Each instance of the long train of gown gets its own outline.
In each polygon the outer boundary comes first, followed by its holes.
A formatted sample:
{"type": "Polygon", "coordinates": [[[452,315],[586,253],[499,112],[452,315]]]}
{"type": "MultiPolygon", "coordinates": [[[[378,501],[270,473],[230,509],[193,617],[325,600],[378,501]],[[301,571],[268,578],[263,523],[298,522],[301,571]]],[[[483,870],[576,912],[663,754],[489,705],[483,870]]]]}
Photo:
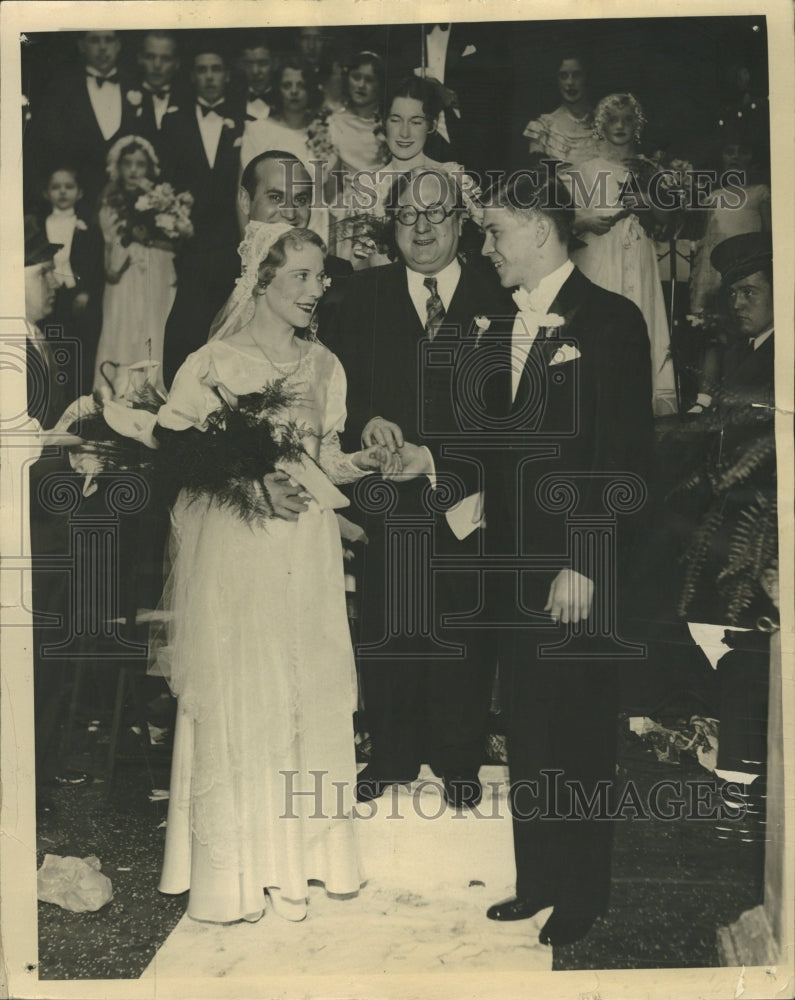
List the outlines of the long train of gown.
{"type": "MultiPolygon", "coordinates": [[[[167,594],[173,614],[168,645],[160,651],[179,701],[161,890],[172,894],[190,889],[188,912],[192,918],[226,922],[262,911],[263,887],[276,886],[290,899],[305,899],[309,880],[321,880],[329,893],[356,893],[362,882],[352,817],[356,772],[352,717],[356,702],[355,670],[346,613],[342,553],[336,516],[313,502],[295,523],[273,518],[265,527],[252,526],[206,498],[189,503],[182,494],[172,512],[172,547],[175,551],[167,594]]],[[[218,404],[213,387],[228,399],[261,389],[285,372],[223,341],[211,342],[186,359],[158,421],[176,429],[203,422],[218,404]]],[[[338,360],[320,344],[312,344],[298,371],[286,383],[301,393],[287,415],[313,428],[315,453],[329,477],[339,482],[360,475],[340,452],[336,434],[344,424],[345,378],[338,360]]]]}
{"type": "MultiPolygon", "coordinates": [[[[646,322],[651,348],[653,400],[654,412],[657,416],[676,413],[678,409],[673,362],[670,353],[670,333],[654,244],[642,228],[636,216],[630,215],[621,219],[603,236],[584,231],[579,238],[587,245],[572,252],[572,259],[588,278],[600,286],[629,298],[640,308],[646,322]]],[[[614,215],[621,207],[618,196],[621,185],[628,176],[627,168],[600,157],[580,163],[578,170],[590,190],[596,182],[598,171],[607,173],[606,204],[583,211],[578,210],[578,215],[614,215]]]]}

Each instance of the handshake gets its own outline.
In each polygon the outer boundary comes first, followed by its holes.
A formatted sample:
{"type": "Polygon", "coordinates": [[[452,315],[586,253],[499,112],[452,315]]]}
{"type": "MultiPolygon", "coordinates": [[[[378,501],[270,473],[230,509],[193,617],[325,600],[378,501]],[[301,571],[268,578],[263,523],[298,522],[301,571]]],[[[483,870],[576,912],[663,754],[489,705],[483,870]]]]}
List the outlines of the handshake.
{"type": "Polygon", "coordinates": [[[364,449],[353,456],[353,461],[360,469],[378,471],[384,478],[397,481],[404,481],[423,474],[428,475],[434,472],[433,459],[428,449],[405,441],[399,426],[380,417],[374,417],[367,424],[362,433],[362,442],[364,449]]]}

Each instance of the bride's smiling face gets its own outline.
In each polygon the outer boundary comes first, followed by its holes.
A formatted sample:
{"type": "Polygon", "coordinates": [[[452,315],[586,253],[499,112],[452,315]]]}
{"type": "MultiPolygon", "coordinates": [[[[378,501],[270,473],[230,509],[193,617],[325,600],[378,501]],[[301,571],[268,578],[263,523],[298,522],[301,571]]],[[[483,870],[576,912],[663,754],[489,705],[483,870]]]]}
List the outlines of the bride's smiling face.
{"type": "Polygon", "coordinates": [[[288,244],[285,249],[285,261],[264,289],[259,292],[270,310],[275,316],[296,328],[303,329],[309,325],[313,311],[324,290],[324,256],[319,248],[310,244],[304,244],[299,248],[288,244]]]}

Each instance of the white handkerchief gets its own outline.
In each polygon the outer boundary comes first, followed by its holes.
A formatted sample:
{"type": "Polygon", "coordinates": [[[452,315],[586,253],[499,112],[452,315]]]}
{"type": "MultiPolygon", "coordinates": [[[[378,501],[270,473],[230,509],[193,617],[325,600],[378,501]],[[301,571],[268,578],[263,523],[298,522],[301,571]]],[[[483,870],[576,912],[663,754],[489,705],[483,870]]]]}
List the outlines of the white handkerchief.
{"type": "Polygon", "coordinates": [[[577,347],[571,344],[566,343],[561,345],[554,354],[549,362],[550,366],[564,363],[579,358],[581,354],[577,347]]]}
{"type": "Polygon", "coordinates": [[[467,45],[462,53],[462,58],[476,53],[477,50],[475,46],[471,44],[467,45]]]}

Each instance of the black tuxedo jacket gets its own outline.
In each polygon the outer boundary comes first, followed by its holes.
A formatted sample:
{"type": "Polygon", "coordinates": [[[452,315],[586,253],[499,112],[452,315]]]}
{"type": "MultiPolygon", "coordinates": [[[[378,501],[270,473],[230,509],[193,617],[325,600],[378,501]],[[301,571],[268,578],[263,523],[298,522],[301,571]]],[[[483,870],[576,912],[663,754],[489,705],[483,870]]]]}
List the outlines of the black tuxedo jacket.
{"type": "Polygon", "coordinates": [[[194,235],[187,245],[186,253],[191,255],[211,253],[213,248],[235,248],[239,241],[236,205],[240,160],[240,144],[243,128],[243,115],[238,107],[229,119],[234,127],[223,126],[213,167],[208,162],[196,117],[195,101],[180,105],[180,111],[164,116],[160,140],[164,174],[178,192],[189,191],[195,199],[192,211],[194,235]]]}
{"type": "MultiPolygon", "coordinates": [[[[461,390],[456,379],[457,358],[474,336],[475,316],[507,312],[510,301],[497,283],[470,265],[462,265],[460,278],[441,327],[432,343],[425,337],[423,325],[409,295],[406,268],[401,262],[354,273],[349,279],[331,329],[326,333],[326,343],[340,358],[348,380],[348,413],[345,435],[345,450],[358,450],[363,427],[374,416],[381,416],[399,425],[407,441],[430,447],[438,472],[459,476],[466,493],[479,489],[480,476],[477,462],[452,456],[449,449],[464,439],[460,411],[461,390]]],[[[400,487],[401,505],[414,492],[410,482],[400,487]]]]}
{"type": "MultiPolygon", "coordinates": [[[[427,154],[442,161],[453,159],[481,175],[488,169],[507,168],[510,157],[513,95],[506,81],[510,80],[512,54],[505,38],[505,28],[501,25],[454,23],[450,25],[446,55],[444,85],[457,93],[460,107],[460,118],[451,111],[444,113],[450,140],[449,144],[438,134],[430,137],[426,146],[427,154]]],[[[414,75],[414,69],[421,65],[423,38],[422,25],[398,25],[387,28],[388,89],[405,77],[414,75]]]]}
{"type": "MultiPolygon", "coordinates": [[[[481,338],[477,351],[482,355],[483,390],[492,441],[485,458],[486,548],[494,554],[545,559],[544,567],[522,569],[522,594],[526,606],[540,610],[546,602],[550,583],[559,570],[568,566],[593,578],[593,563],[586,552],[569,550],[567,518],[582,517],[591,525],[614,506],[623,506],[620,484],[626,473],[639,477],[639,504],[652,468],[653,442],[650,350],[645,322],[639,309],[627,299],[598,287],[575,269],[562,287],[549,312],[564,317],[563,327],[540,329],[522,371],[515,401],[511,401],[510,349],[513,319],[496,320],[481,338]]],[[[617,564],[620,584],[641,531],[643,504],[637,511],[617,514],[617,564]]]]}
{"type": "Polygon", "coordinates": [[[102,294],[105,279],[104,262],[104,244],[101,232],[97,226],[89,225],[86,230],[76,229],[73,236],[70,257],[70,263],[76,282],[75,293],[85,292],[98,299],[102,294]]]}
{"type": "Polygon", "coordinates": [[[166,119],[179,112],[181,108],[193,101],[188,93],[177,91],[174,87],[170,87],[167,107],[159,128],[157,122],[154,111],[153,95],[140,84],[137,88],[141,95],[141,102],[136,110],[137,132],[151,142],[159,156],[163,156],[162,143],[163,127],[166,123],[166,119]]]}
{"type": "Polygon", "coordinates": [[[41,180],[45,173],[61,164],[74,164],[80,171],[80,179],[86,205],[93,214],[97,206],[98,198],[106,179],[106,156],[109,149],[117,139],[136,132],[136,107],[127,99],[128,92],[136,89],[133,81],[119,73],[119,90],[122,109],[121,125],[117,132],[107,140],[103,137],[89,97],[85,73],[81,72],[58,83],[57,88],[44,100],[38,113],[34,116],[28,136],[31,165],[41,180]]]}

